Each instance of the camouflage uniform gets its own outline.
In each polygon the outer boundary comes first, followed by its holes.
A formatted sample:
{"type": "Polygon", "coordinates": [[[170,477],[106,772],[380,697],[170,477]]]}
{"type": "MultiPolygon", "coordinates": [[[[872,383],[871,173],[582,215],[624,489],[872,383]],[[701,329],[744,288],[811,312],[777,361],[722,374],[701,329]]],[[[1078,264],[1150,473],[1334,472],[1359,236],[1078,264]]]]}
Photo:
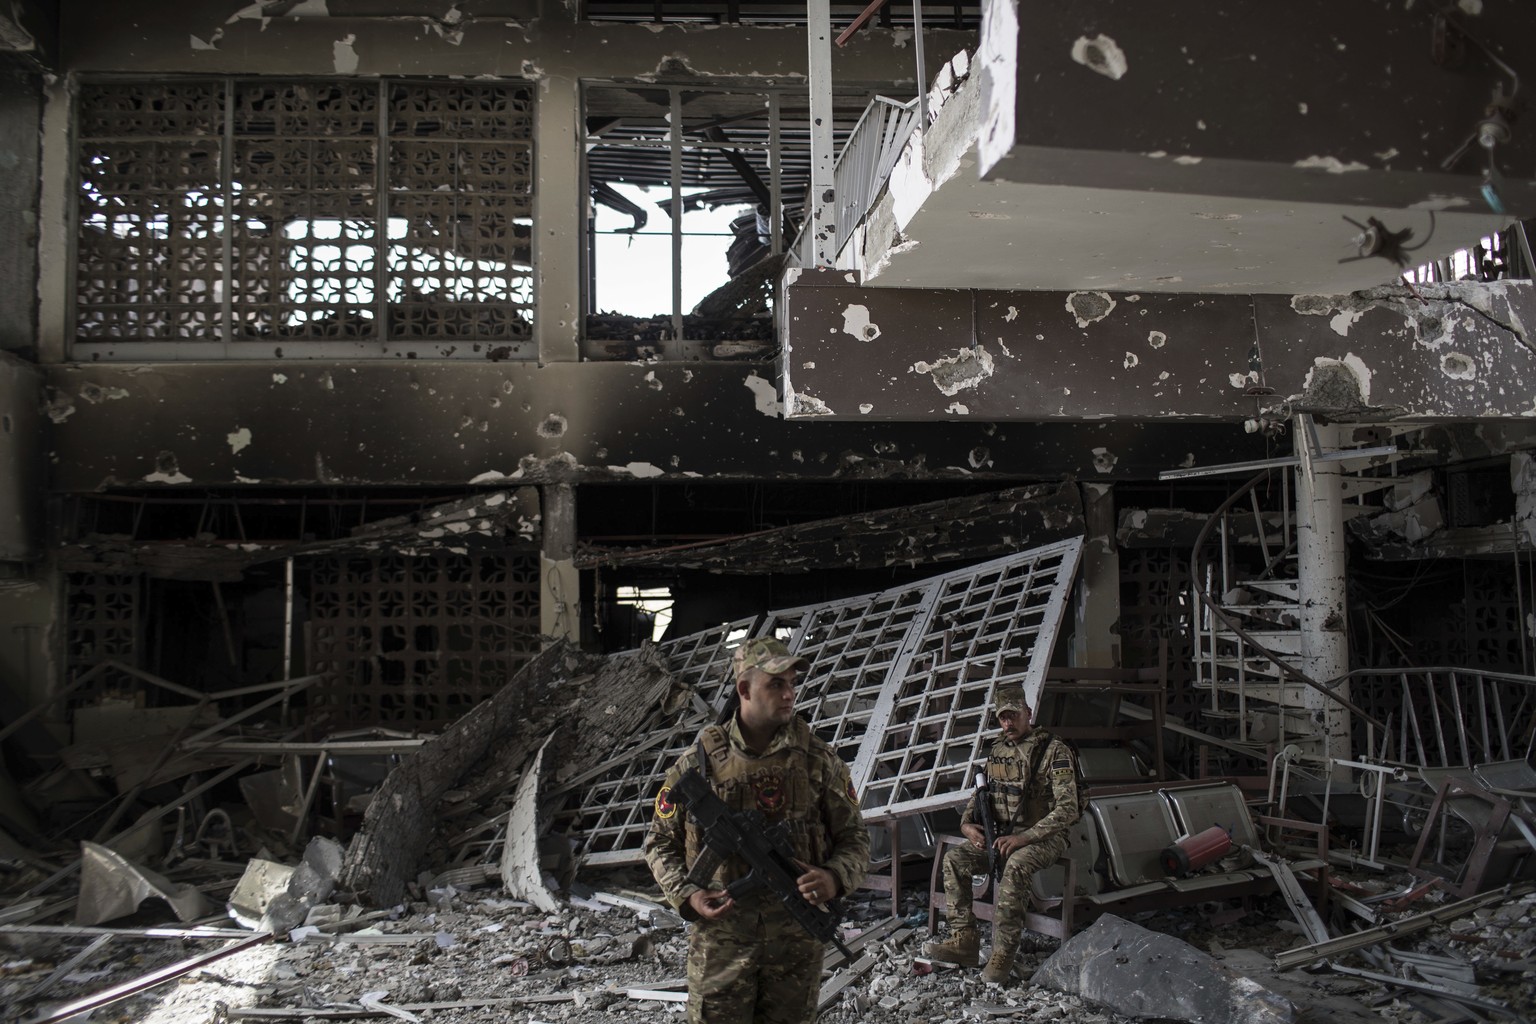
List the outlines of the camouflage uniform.
{"type": "MultiPolygon", "coordinates": [[[[998,835],[1015,834],[1029,841],[1007,859],[994,901],[993,950],[1006,949],[1011,956],[1020,939],[1033,873],[1055,862],[1067,849],[1067,829],[1078,820],[1079,811],[1075,772],[1070,749],[1059,739],[1039,730],[1028,733],[1016,744],[1000,738],[991,746],[986,768],[992,817],[998,835]],[[1031,775],[1037,760],[1042,767],[1038,774],[1031,775]]],[[[987,853],[968,844],[952,848],[945,858],[943,867],[951,933],[974,927],[972,877],[987,872],[987,853]]],[[[977,792],[973,794],[962,815],[962,824],[981,824],[977,792]]]]}
{"type": "MultiPolygon", "coordinates": [[[[796,857],[809,864],[826,868],[836,878],[840,894],[850,894],[862,881],[868,865],[869,839],[845,763],[797,716],[778,731],[765,753],[756,756],[747,749],[737,720],[704,729],[697,744],[669,771],[655,801],[652,825],[644,845],[644,856],[667,899],[687,918],[696,918],[687,898],[700,888],[684,881],[688,869],[700,852],[700,839],[685,810],[670,800],[671,789],[684,772],[698,765],[700,748],[710,763],[706,775],[713,789],[732,810],[759,810],[771,824],[788,820],[796,857]]],[[[737,900],[732,912],[716,920],[699,920],[691,929],[687,970],[689,1024],[747,1024],[806,1024],[814,1020],[823,953],[822,945],[796,924],[775,895],[761,890],[737,900]]],[[[739,858],[726,858],[708,888],[719,889],[748,872],[739,858]]]]}

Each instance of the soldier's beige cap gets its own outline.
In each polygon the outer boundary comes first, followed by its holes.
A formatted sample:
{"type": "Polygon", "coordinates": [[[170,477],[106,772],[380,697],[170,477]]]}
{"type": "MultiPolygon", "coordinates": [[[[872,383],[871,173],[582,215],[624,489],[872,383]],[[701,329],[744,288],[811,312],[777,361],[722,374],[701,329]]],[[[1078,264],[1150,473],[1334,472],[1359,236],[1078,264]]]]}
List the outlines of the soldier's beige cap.
{"type": "Polygon", "coordinates": [[[792,668],[804,673],[809,667],[809,660],[791,653],[783,642],[771,637],[762,637],[749,640],[738,647],[733,656],[733,671],[738,678],[751,668],[758,668],[770,675],[776,675],[792,668]]]}
{"type": "Polygon", "coordinates": [[[1022,714],[1027,705],[1024,691],[1021,686],[1013,685],[1005,685],[998,688],[994,702],[994,711],[998,714],[1008,711],[1022,714]]]}

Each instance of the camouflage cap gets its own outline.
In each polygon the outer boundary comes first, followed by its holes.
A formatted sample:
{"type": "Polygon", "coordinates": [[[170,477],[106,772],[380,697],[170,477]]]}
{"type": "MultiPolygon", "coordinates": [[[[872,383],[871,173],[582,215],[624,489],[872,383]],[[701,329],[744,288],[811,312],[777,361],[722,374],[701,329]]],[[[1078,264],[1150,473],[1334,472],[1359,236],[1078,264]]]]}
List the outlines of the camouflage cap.
{"type": "Polygon", "coordinates": [[[1020,685],[1005,685],[998,688],[993,702],[995,713],[1000,714],[1007,711],[1022,713],[1027,706],[1024,690],[1020,685]]]}
{"type": "Polygon", "coordinates": [[[793,668],[803,673],[809,666],[809,660],[791,653],[782,641],[769,637],[761,637],[746,641],[734,652],[732,665],[735,676],[739,678],[749,669],[758,668],[772,676],[793,668]]]}

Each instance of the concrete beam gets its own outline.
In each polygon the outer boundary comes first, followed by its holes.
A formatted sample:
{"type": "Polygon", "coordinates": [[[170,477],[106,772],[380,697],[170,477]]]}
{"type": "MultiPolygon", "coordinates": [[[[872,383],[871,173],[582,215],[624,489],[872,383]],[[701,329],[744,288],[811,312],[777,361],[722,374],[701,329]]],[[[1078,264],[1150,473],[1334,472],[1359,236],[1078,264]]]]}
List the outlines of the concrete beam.
{"type": "Polygon", "coordinates": [[[1298,410],[1355,419],[1536,419],[1536,285],[1508,282],[1384,288],[1344,296],[1224,295],[875,289],[856,286],[850,273],[806,270],[786,288],[787,337],[781,359],[790,418],[904,420],[982,419],[1048,421],[1189,419],[1240,422],[1262,413],[1283,416],[1298,410]]]}
{"type": "Polygon", "coordinates": [[[155,364],[59,364],[44,368],[52,436],[50,485],[55,491],[84,492],[113,487],[308,484],[484,484],[693,479],[987,479],[1008,480],[1149,478],[1170,465],[1230,462],[1263,456],[1264,440],[1229,426],[1123,423],[1006,426],[975,420],[950,424],[806,423],[781,419],[771,366],[751,364],[483,363],[394,360],[347,363],[255,362],[155,364]]]}
{"type": "MultiPolygon", "coordinates": [[[[129,18],[115,0],[79,0],[71,5],[63,53],[68,71],[146,73],[427,75],[654,80],[663,76],[700,76],[760,80],[765,85],[803,83],[808,70],[805,29],[719,25],[674,25],[586,23],[569,16],[563,3],[543,3],[537,16],[529,3],[503,5],[497,11],[445,19],[452,4],[402,4],[393,12],[327,5],[331,15],[263,17],[257,8],[231,0],[198,0],[176,5],[137,5],[129,18]]],[[[914,86],[909,31],[867,28],[836,54],[834,70],[839,82],[900,83],[914,86]]],[[[929,29],[926,36],[928,47],[942,58],[976,43],[973,32],[929,29]]]]}
{"type": "MultiPolygon", "coordinates": [[[[1536,69],[1527,41],[1536,33],[1536,9],[1521,0],[1492,0],[1459,6],[1444,31],[1436,30],[1435,6],[1368,0],[1341,7],[1329,0],[1160,7],[1110,0],[1055,4],[992,0],[987,6],[983,104],[995,129],[981,142],[982,177],[1084,187],[1354,204],[1364,196],[1384,206],[1485,206],[1480,187],[1487,155],[1475,143],[1448,171],[1442,166],[1487,118],[1490,103],[1513,88],[1509,67],[1528,81],[1536,69]]],[[[1494,149],[1509,212],[1536,210],[1536,181],[1522,174],[1536,162],[1536,134],[1512,131],[1494,149]]]]}
{"type": "Polygon", "coordinates": [[[1516,44],[1536,30],[1536,10],[1515,0],[1478,0],[1479,15],[1454,14],[1500,56],[1492,57],[1462,35],[1460,64],[1435,64],[1432,6],[1364,0],[1341,12],[1330,3],[1187,5],[1170,11],[1113,0],[1062,5],[988,0],[982,43],[965,80],[927,130],[910,138],[889,177],[889,187],[861,224],[851,225],[839,264],[859,269],[872,287],[1244,293],[1351,292],[1395,280],[1402,264],[1426,263],[1471,245],[1505,223],[1495,216],[1536,211],[1536,137],[1516,127],[1506,60],[1530,80],[1530,55],[1516,44]],[[1495,143],[1490,151],[1475,141],[1480,132],[1495,143]]]}

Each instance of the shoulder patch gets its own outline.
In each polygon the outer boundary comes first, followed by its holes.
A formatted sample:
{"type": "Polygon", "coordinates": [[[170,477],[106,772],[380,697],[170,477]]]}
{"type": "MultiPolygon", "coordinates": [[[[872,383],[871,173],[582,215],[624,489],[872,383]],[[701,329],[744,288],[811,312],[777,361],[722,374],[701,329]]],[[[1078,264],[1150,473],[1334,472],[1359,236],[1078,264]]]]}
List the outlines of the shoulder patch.
{"type": "Polygon", "coordinates": [[[657,818],[668,819],[674,817],[677,811],[677,805],[670,799],[671,787],[665,786],[656,794],[654,811],[657,818]]]}
{"type": "Polygon", "coordinates": [[[860,804],[850,776],[847,787],[847,795],[851,803],[856,807],[860,804]]]}
{"type": "Polygon", "coordinates": [[[1072,767],[1070,758],[1066,757],[1058,757],[1052,760],[1051,765],[1052,770],[1058,771],[1062,770],[1071,771],[1072,767]]]}

